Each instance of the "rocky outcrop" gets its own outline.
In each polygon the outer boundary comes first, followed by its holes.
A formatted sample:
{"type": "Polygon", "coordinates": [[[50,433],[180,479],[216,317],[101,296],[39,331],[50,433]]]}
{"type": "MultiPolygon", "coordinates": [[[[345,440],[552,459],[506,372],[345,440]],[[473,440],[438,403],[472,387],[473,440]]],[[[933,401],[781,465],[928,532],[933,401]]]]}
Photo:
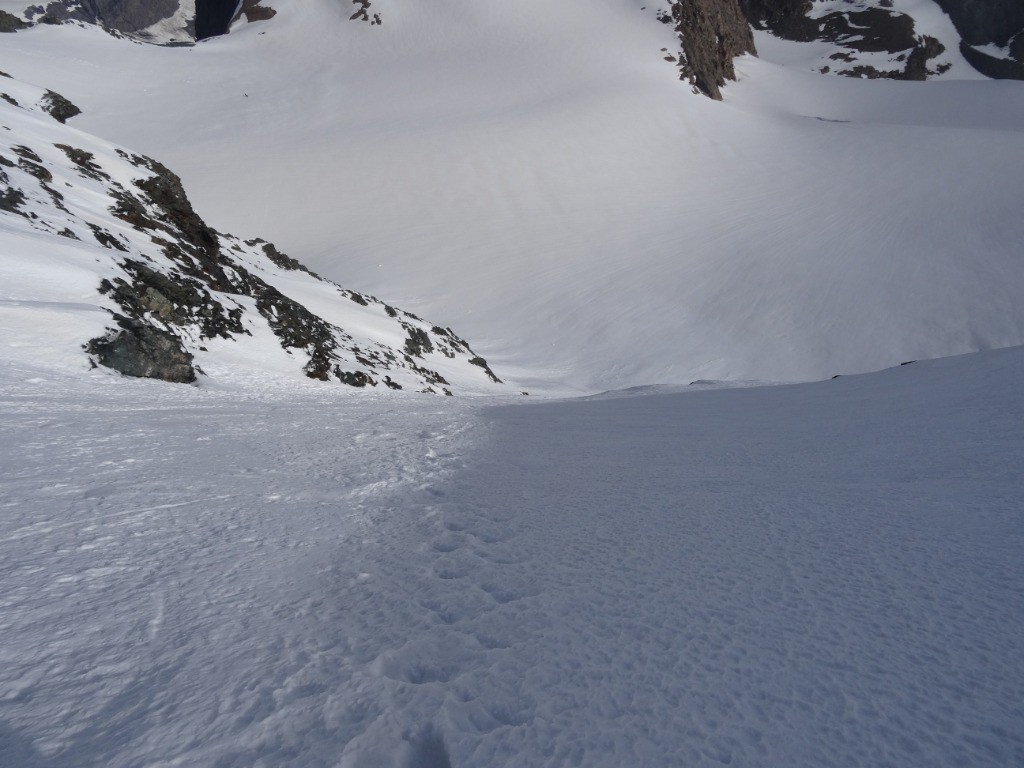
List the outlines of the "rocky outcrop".
{"type": "Polygon", "coordinates": [[[381,25],[382,21],[380,14],[375,12],[370,13],[372,5],[371,0],[352,0],[352,4],[356,7],[356,11],[350,16],[350,20],[362,21],[367,22],[372,26],[381,25]]]}
{"type": "Polygon", "coordinates": [[[94,339],[86,345],[86,349],[99,364],[131,377],[158,379],[175,383],[193,383],[197,378],[192,355],[183,348],[182,341],[177,335],[144,322],[119,316],[117,320],[119,328],[100,338],[94,339]]]}
{"type": "Polygon", "coordinates": [[[962,38],[960,49],[965,59],[984,75],[998,79],[1024,79],[1024,3],[1019,0],[935,0],[950,17],[962,38]],[[1004,49],[1002,56],[979,50],[974,46],[991,46],[1004,49]]]}
{"type": "Polygon", "coordinates": [[[892,9],[892,0],[853,0],[828,12],[816,14],[811,0],[742,0],[743,9],[751,24],[757,29],[766,29],[779,37],[800,42],[818,41],[832,43],[836,49],[819,68],[821,72],[860,78],[880,78],[910,80],[925,80],[929,75],[941,74],[950,64],[934,62],[946,49],[936,38],[918,35],[913,17],[892,9]]]}
{"type": "Polygon", "coordinates": [[[1024,30],[1024,4],[1018,0],[934,0],[938,5],[949,15],[965,43],[972,46],[990,44],[1005,47],[1024,30]]]}
{"type": "Polygon", "coordinates": [[[671,19],[681,42],[682,54],[679,61],[681,76],[689,80],[696,90],[718,100],[722,99],[721,90],[727,79],[735,80],[734,58],[745,53],[756,53],[750,28],[737,0],[677,0],[671,3],[671,19]]]}
{"type": "MultiPolygon", "coordinates": [[[[313,273],[263,239],[244,240],[213,230],[194,209],[178,176],[155,160],[108,145],[67,128],[62,142],[51,143],[61,132],[52,105],[65,103],[59,95],[12,80],[3,80],[0,97],[0,147],[0,217],[15,217],[17,228],[36,231],[42,260],[47,258],[46,238],[51,238],[56,253],[77,253],[82,264],[96,264],[96,303],[110,313],[106,330],[81,345],[94,364],[128,375],[188,383],[203,375],[200,364],[237,366],[239,359],[258,372],[269,354],[276,370],[291,369],[309,378],[351,386],[452,394],[467,384],[476,388],[501,382],[483,359],[449,328],[441,328],[365,294],[347,290],[313,273]],[[220,364],[218,354],[232,361],[220,364]]],[[[64,264],[55,256],[54,270],[64,264]]]]}
{"type": "Polygon", "coordinates": [[[55,119],[59,122],[64,123],[71,118],[81,114],[81,109],[74,104],[69,100],[60,94],[47,90],[43,98],[40,103],[43,109],[55,119]]]}
{"type": "Polygon", "coordinates": [[[239,0],[196,0],[195,7],[195,38],[200,40],[226,33],[239,7],[239,0]]]}
{"type": "Polygon", "coordinates": [[[276,16],[276,12],[273,8],[262,6],[259,0],[244,0],[239,11],[234,20],[237,20],[243,17],[249,22],[268,20],[276,16]]]}
{"type": "Polygon", "coordinates": [[[10,13],[0,9],[0,33],[11,33],[27,27],[27,23],[10,13]]]}
{"type": "MultiPolygon", "coordinates": [[[[896,11],[891,0],[851,0],[827,13],[815,14],[812,0],[741,0],[743,9],[751,24],[786,39],[803,42],[820,41],[834,43],[838,48],[820,68],[822,72],[858,77],[923,80],[943,72],[950,64],[937,61],[946,50],[941,42],[932,37],[919,35],[910,15],[896,11]],[[885,64],[878,64],[875,54],[884,54],[885,64]]],[[[960,49],[964,57],[978,70],[990,77],[1024,79],[1024,4],[1018,0],[934,0],[950,17],[961,37],[960,49]],[[1005,49],[1005,56],[996,56],[973,47],[992,45],[1005,49]]]]}
{"type": "Polygon", "coordinates": [[[277,13],[274,9],[261,5],[259,0],[160,0],[51,0],[43,4],[28,5],[23,19],[0,11],[0,32],[16,30],[27,26],[25,19],[31,22],[60,23],[67,21],[79,21],[101,25],[110,31],[151,42],[169,44],[186,44],[194,40],[201,40],[227,33],[232,23],[242,18],[252,22],[271,18],[277,13]]]}
{"type": "Polygon", "coordinates": [[[75,20],[102,24],[111,29],[125,33],[132,33],[140,31],[171,17],[179,10],[180,0],[56,0],[45,4],[30,6],[27,10],[27,16],[34,20],[47,19],[57,21],[75,20]]]}

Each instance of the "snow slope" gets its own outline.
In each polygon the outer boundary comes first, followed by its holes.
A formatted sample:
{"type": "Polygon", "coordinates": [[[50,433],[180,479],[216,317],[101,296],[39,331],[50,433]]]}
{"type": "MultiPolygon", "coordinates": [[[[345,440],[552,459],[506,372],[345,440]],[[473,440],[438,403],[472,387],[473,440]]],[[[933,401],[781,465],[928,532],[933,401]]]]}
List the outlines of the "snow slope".
{"type": "Polygon", "coordinates": [[[1024,263],[1019,257],[1024,228],[1018,205],[1024,191],[1024,84],[992,81],[868,82],[822,77],[753,58],[738,62],[742,82],[727,89],[725,105],[692,96],[660,49],[676,49],[672,33],[641,0],[487,3],[476,0],[439,0],[428,5],[376,0],[383,25],[349,22],[347,3],[274,3],[279,15],[189,49],[164,49],[118,41],[94,29],[40,28],[5,37],[0,69],[61,91],[85,109],[81,127],[157,157],[182,175],[199,211],[218,229],[262,235],[329,278],[383,296],[465,334],[497,369],[524,381],[554,379],[588,389],[717,378],[795,380],[880,368],[900,361],[1024,343],[1024,263]]]}
{"type": "MultiPolygon", "coordinates": [[[[267,243],[213,232],[193,211],[177,177],[160,164],[62,124],[50,115],[58,95],[0,76],[0,265],[0,331],[6,343],[0,352],[4,365],[23,358],[82,373],[98,363],[128,374],[191,382],[201,373],[204,385],[243,387],[258,384],[272,374],[285,380],[307,376],[337,383],[439,393],[494,391],[498,378],[453,330],[435,326],[374,297],[346,290],[317,276],[267,243]]],[[[75,109],[65,102],[62,117],[75,109]]]]}
{"type": "Polygon", "coordinates": [[[323,388],[244,394],[126,379],[120,386],[29,367],[1,371],[0,538],[0,756],[21,768],[152,766],[536,767],[541,766],[1006,766],[1024,763],[1024,658],[1019,639],[1024,634],[1022,381],[1024,349],[1013,348],[812,384],[547,403],[485,410],[469,398],[345,397],[323,388]]]}

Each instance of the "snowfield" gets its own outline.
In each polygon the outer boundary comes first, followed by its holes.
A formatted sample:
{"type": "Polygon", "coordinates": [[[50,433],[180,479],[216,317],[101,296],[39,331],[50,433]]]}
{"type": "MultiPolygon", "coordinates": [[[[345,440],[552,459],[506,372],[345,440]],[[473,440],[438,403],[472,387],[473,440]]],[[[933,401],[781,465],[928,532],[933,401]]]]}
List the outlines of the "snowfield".
{"type": "MultiPolygon", "coordinates": [[[[16,768],[492,768],[1024,766],[1024,272],[1024,83],[979,80],[950,47],[948,74],[930,83],[845,80],[808,73],[826,52],[757,35],[761,58],[743,57],[721,104],[692,95],[667,57],[678,43],[647,0],[372,1],[383,25],[349,22],[349,2],[261,0],[278,14],[190,48],[143,45],[76,24],[2,34],[0,129],[6,179],[33,193],[0,216],[0,766],[16,768]],[[180,175],[198,214],[220,231],[265,238],[330,280],[381,297],[372,302],[263,262],[256,242],[222,238],[239,262],[354,335],[362,350],[375,338],[400,348],[408,332],[392,304],[457,330],[474,346],[450,373],[458,398],[312,382],[256,314],[244,341],[191,339],[204,374],[193,387],[88,370],[82,344],[109,326],[112,303],[96,291],[119,268],[103,242],[57,236],[61,227],[98,222],[153,263],[152,241],[110,214],[112,184],[84,185],[55,144],[72,135],[127,190],[139,174],[117,147],[152,156],[180,175]],[[64,94],[84,111],[63,127],[37,112],[44,88],[64,94]],[[468,355],[482,354],[508,386],[497,389],[468,355]]],[[[949,25],[925,0],[895,0],[943,36],[949,25]]]]}
{"type": "Polygon", "coordinates": [[[354,393],[311,383],[305,391],[251,396],[147,382],[74,384],[21,371],[3,379],[2,565],[0,743],[7,765],[36,768],[55,766],[454,766],[1006,766],[1024,762],[1024,573],[1022,348],[1015,348],[806,385],[695,391],[485,408],[481,400],[354,393]]]}
{"type": "Polygon", "coordinates": [[[810,380],[892,366],[904,361],[1024,343],[1024,216],[1024,82],[979,80],[965,65],[930,83],[853,80],[804,72],[816,49],[757,36],[763,58],[738,61],[741,83],[727,85],[724,104],[694,97],[663,50],[677,52],[678,42],[647,0],[524,0],[499,4],[477,0],[373,0],[383,25],[350,22],[348,1],[270,2],[278,14],[190,48],[160,48],[117,40],[96,29],[39,28],[4,37],[0,71],[64,94],[84,110],[75,126],[155,158],[182,176],[198,212],[218,230],[266,239],[326,277],[458,330],[506,378],[530,390],[552,379],[582,391],[713,379],[810,380]]]}

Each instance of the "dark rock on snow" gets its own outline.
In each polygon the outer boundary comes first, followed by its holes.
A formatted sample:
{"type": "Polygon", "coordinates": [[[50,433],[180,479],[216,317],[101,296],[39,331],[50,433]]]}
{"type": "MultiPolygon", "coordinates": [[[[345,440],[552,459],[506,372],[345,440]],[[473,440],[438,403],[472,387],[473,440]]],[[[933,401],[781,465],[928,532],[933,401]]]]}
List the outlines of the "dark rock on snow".
{"type": "Polygon", "coordinates": [[[698,90],[714,99],[721,99],[720,87],[729,79],[735,80],[734,58],[744,53],[756,53],[750,28],[737,0],[675,0],[671,5],[672,18],[682,46],[680,65],[681,74],[698,90]]]}
{"type": "Polygon", "coordinates": [[[141,321],[118,317],[119,328],[102,338],[94,339],[86,345],[86,351],[95,356],[100,364],[131,377],[153,378],[175,383],[190,383],[197,380],[192,355],[183,348],[180,338],[172,333],[141,321]]]}

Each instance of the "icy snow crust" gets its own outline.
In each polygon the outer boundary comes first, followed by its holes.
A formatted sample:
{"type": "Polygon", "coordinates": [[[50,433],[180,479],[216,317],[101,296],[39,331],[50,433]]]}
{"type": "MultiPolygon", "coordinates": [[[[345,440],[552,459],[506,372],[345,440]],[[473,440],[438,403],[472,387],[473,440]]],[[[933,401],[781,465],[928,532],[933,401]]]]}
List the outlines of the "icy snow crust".
{"type": "Polygon", "coordinates": [[[18,767],[263,766],[423,767],[564,766],[1006,766],[1024,763],[1024,576],[1019,563],[1024,540],[1023,349],[1014,348],[819,383],[483,409],[472,399],[339,394],[325,389],[247,396],[134,380],[118,386],[18,368],[2,372],[2,392],[0,755],[18,767]]]}
{"type": "Polygon", "coordinates": [[[531,389],[535,377],[591,390],[714,379],[798,380],[877,369],[907,360],[1024,343],[1024,216],[1024,83],[944,79],[932,83],[865,82],[798,72],[805,52],[758,38],[769,60],[741,59],[739,84],[728,86],[724,105],[693,97],[661,49],[676,50],[672,29],[654,20],[655,6],[636,0],[492,3],[479,0],[375,1],[383,26],[350,23],[348,2],[273,3],[279,14],[189,49],[165,49],[116,40],[96,29],[41,27],[5,37],[0,70],[63,93],[85,110],[78,126],[158,159],[181,175],[199,213],[219,230],[264,237],[327,277],[458,329],[492,365],[531,389]]]}

